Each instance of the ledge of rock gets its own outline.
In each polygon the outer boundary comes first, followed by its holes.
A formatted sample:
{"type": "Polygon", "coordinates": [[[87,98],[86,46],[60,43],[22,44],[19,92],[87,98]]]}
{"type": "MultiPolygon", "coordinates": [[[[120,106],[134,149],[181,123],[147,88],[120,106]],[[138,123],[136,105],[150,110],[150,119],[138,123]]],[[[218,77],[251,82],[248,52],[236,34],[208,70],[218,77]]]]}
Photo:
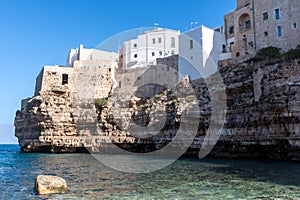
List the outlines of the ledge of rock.
{"type": "Polygon", "coordinates": [[[67,182],[62,178],[57,176],[41,175],[36,176],[35,185],[34,189],[36,193],[40,195],[45,194],[63,193],[68,191],[69,187],[68,189],[67,182]]]}

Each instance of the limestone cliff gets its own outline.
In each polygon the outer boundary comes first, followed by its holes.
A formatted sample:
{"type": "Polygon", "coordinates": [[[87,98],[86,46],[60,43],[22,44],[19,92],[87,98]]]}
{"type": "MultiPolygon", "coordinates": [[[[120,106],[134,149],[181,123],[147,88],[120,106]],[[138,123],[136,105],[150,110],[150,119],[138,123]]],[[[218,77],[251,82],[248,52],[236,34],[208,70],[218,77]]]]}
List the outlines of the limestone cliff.
{"type": "Polygon", "coordinates": [[[221,157],[225,156],[242,157],[263,157],[292,160],[300,160],[300,66],[298,61],[293,62],[279,63],[274,65],[266,66],[259,64],[241,64],[237,66],[231,66],[220,69],[227,87],[227,118],[224,125],[223,134],[219,142],[219,148],[213,154],[221,157]]]}
{"type": "MultiPolygon", "coordinates": [[[[109,96],[106,104],[94,106],[94,102],[83,102],[79,104],[73,101],[71,89],[66,85],[52,88],[46,92],[32,98],[23,100],[21,110],[17,111],[15,120],[16,134],[23,151],[48,151],[65,152],[81,150],[85,147],[90,147],[95,150],[100,147],[109,147],[110,142],[128,151],[143,152],[155,151],[170,143],[177,134],[182,118],[182,113],[190,95],[188,93],[185,99],[176,98],[172,92],[166,88],[156,89],[150,96],[132,95],[125,90],[116,88],[109,96]],[[149,128],[149,137],[141,139],[130,134],[128,130],[128,121],[133,121],[143,127],[151,126],[154,109],[157,115],[166,116],[164,123],[156,125],[160,128],[158,134],[152,136],[149,128]],[[88,123],[80,123],[77,118],[85,109],[90,111],[86,113],[91,118],[88,123]]],[[[235,66],[219,67],[226,86],[227,102],[227,113],[222,132],[217,144],[210,155],[219,157],[270,158],[289,160],[300,160],[300,64],[295,61],[290,63],[280,63],[275,65],[265,66],[258,64],[245,63],[235,66]]],[[[204,78],[190,82],[196,94],[200,113],[196,136],[186,154],[193,155],[197,154],[211,122],[211,105],[210,92],[207,88],[204,78]]]]}

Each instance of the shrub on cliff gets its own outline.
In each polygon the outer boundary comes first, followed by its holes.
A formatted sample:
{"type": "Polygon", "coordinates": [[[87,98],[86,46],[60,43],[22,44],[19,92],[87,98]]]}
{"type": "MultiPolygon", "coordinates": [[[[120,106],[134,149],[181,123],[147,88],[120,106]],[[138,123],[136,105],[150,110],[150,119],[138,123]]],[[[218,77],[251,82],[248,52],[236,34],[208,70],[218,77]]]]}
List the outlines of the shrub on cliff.
{"type": "Polygon", "coordinates": [[[290,61],[296,59],[300,59],[300,45],[298,45],[295,49],[291,49],[287,52],[284,54],[284,56],[285,60],[290,61]]]}
{"type": "Polygon", "coordinates": [[[96,107],[101,107],[107,104],[108,99],[106,98],[96,98],[95,100],[94,98],[94,103],[96,107]]]}
{"type": "Polygon", "coordinates": [[[283,58],[283,56],[280,51],[280,48],[275,47],[271,46],[259,50],[254,57],[249,60],[250,61],[256,62],[260,62],[266,65],[270,65],[279,62],[281,62],[283,58]]]}

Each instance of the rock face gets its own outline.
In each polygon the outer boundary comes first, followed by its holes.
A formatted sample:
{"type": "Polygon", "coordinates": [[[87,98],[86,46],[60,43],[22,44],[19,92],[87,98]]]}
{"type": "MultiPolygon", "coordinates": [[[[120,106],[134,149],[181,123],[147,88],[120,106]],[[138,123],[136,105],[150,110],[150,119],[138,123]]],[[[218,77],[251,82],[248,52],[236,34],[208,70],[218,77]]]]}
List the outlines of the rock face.
{"type": "MultiPolygon", "coordinates": [[[[121,88],[116,88],[108,95],[106,104],[96,106],[90,101],[75,102],[71,86],[56,86],[39,95],[29,99],[23,100],[21,110],[17,111],[15,120],[16,134],[23,151],[43,151],[66,152],[82,151],[85,146],[95,151],[114,144],[128,151],[141,152],[149,152],[157,150],[173,141],[179,129],[184,109],[192,95],[187,93],[185,98],[177,98],[170,90],[150,85],[132,94],[121,88]],[[159,132],[153,136],[150,128],[144,134],[149,136],[141,139],[130,133],[128,124],[132,121],[144,128],[155,123],[160,127],[159,132]],[[157,120],[152,121],[154,110],[158,118],[165,118],[163,125],[157,120]],[[80,122],[80,116],[86,116],[85,120],[80,122]]],[[[220,95],[219,98],[226,98],[227,102],[226,117],[221,135],[216,145],[210,155],[219,157],[244,158],[270,158],[286,160],[300,160],[300,65],[297,61],[287,63],[280,63],[275,65],[265,66],[258,64],[245,63],[235,66],[220,67],[220,72],[223,78],[226,91],[226,97],[220,95]]],[[[212,103],[210,97],[210,92],[214,92],[222,83],[217,83],[212,90],[208,90],[205,79],[192,80],[185,80],[176,87],[182,87],[186,84],[191,84],[199,106],[199,124],[195,139],[186,153],[188,155],[197,155],[211,122],[212,103]]],[[[125,77],[122,83],[122,88],[128,79],[125,77]]],[[[214,75],[208,78],[213,82],[214,75]]]]}
{"type": "Polygon", "coordinates": [[[19,139],[19,143],[23,151],[51,151],[74,152],[76,148],[82,147],[81,139],[76,136],[77,132],[73,118],[71,104],[72,102],[71,93],[67,85],[63,86],[52,87],[46,92],[41,93],[40,95],[27,100],[23,100],[21,110],[16,112],[15,125],[16,127],[15,134],[19,139]]]}
{"type": "Polygon", "coordinates": [[[36,177],[34,190],[35,190],[37,194],[41,195],[45,194],[62,193],[67,192],[69,188],[68,187],[66,182],[63,178],[56,176],[49,176],[43,175],[39,175],[36,177]]]}
{"type": "Polygon", "coordinates": [[[227,117],[224,127],[222,136],[219,141],[219,146],[213,154],[222,157],[263,157],[288,160],[300,160],[300,148],[299,148],[300,134],[300,66],[298,61],[287,63],[281,63],[269,66],[265,66],[258,64],[241,64],[237,66],[231,66],[220,70],[224,78],[224,81],[227,87],[227,117]]]}

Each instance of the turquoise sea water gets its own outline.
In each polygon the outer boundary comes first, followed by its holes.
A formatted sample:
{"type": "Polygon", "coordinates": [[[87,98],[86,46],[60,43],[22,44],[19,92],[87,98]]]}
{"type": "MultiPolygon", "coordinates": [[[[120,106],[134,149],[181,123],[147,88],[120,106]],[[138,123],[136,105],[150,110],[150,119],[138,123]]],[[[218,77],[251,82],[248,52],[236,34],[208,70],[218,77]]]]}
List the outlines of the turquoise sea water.
{"type": "Polygon", "coordinates": [[[293,163],[273,161],[245,161],[218,159],[180,159],[167,167],[158,171],[144,174],[135,174],[116,171],[105,166],[88,154],[44,154],[36,153],[30,154],[20,153],[18,145],[0,145],[0,183],[1,200],[12,199],[123,199],[300,199],[300,163],[293,163]],[[70,191],[65,194],[59,194],[43,196],[35,195],[33,189],[35,177],[40,174],[57,175],[66,179],[70,187],[70,191]]]}

